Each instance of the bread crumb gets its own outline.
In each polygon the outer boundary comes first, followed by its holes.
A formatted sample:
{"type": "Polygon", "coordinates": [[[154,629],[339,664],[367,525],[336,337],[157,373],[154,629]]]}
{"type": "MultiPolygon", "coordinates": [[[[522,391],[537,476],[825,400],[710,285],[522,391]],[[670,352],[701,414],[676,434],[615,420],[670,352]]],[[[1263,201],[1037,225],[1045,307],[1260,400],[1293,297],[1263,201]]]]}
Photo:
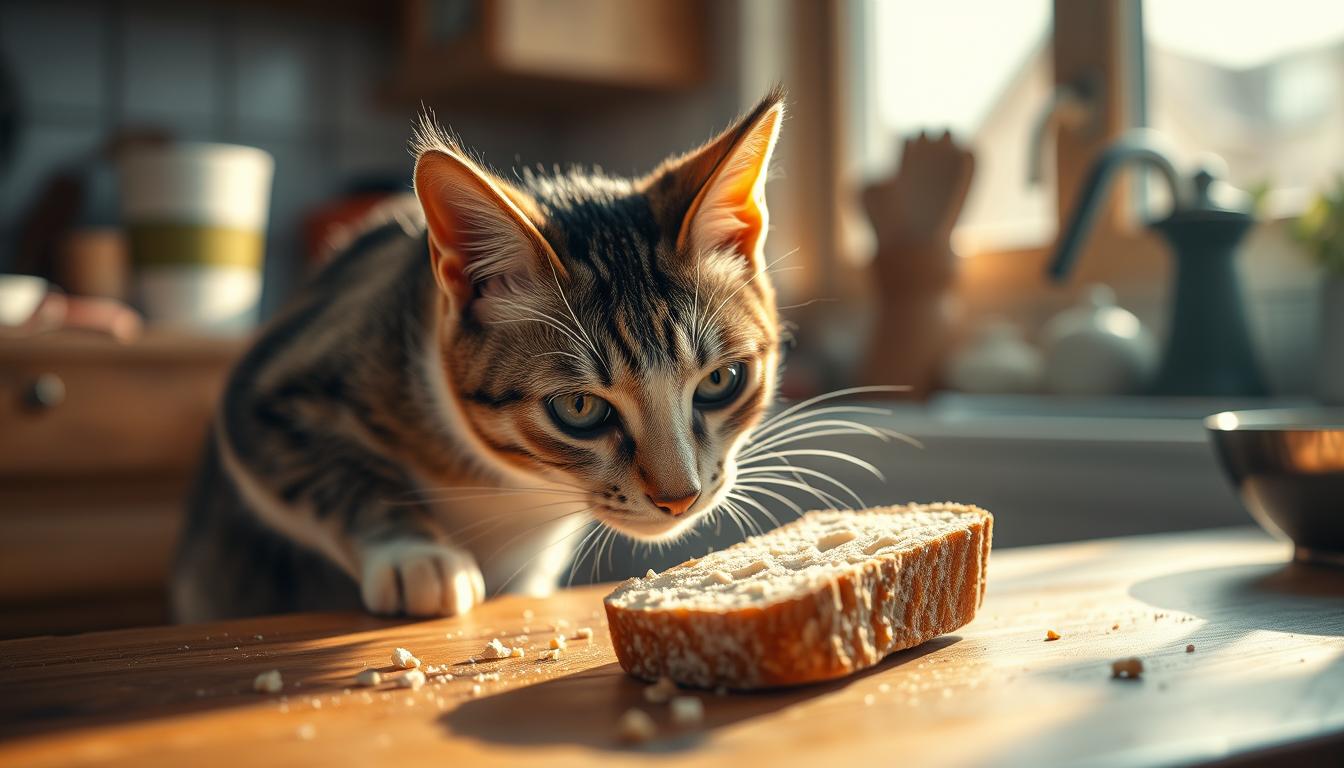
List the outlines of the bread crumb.
{"type": "Polygon", "coordinates": [[[552,650],[545,650],[540,653],[540,659],[544,660],[557,661],[561,658],[562,650],[558,649],[554,649],[552,650]]]}
{"type": "Polygon", "coordinates": [[[1111,666],[1113,678],[1122,679],[1138,679],[1142,676],[1143,670],[1143,665],[1140,659],[1131,657],[1114,661],[1111,666]]]}
{"type": "Polygon", "coordinates": [[[392,654],[391,658],[394,665],[399,668],[406,669],[416,668],[420,666],[421,661],[405,648],[397,647],[392,654]]]}
{"type": "Polygon", "coordinates": [[[644,697],[646,701],[650,703],[661,704],[666,703],[672,699],[678,692],[678,688],[670,678],[664,676],[659,678],[655,684],[648,686],[644,689],[644,697]]]}
{"type": "Polygon", "coordinates": [[[471,689],[471,696],[480,696],[482,693],[482,686],[479,684],[474,684],[471,689]]]}
{"type": "Polygon", "coordinates": [[[1060,639],[1061,635],[1053,629],[1047,631],[1045,639],[1047,641],[1055,641],[1060,639]]]}
{"type": "Polygon", "coordinates": [[[593,636],[593,631],[591,627],[581,627],[576,630],[575,638],[578,639],[590,640],[593,636]]]}
{"type": "Polygon", "coordinates": [[[1192,644],[1187,644],[1185,651],[1187,654],[1194,653],[1196,647],[1192,644]]]}
{"type": "Polygon", "coordinates": [[[699,698],[692,696],[676,696],[670,700],[670,708],[672,720],[675,724],[683,727],[700,725],[703,721],[704,714],[703,703],[699,698]]]}
{"type": "Polygon", "coordinates": [[[512,649],[501,642],[498,638],[493,638],[486,646],[480,657],[484,659],[497,659],[510,657],[512,654],[512,649]]]}
{"type": "Polygon", "coordinates": [[[517,658],[525,658],[525,649],[521,647],[512,648],[511,656],[517,658]]]}
{"type": "Polygon", "coordinates": [[[564,619],[557,619],[554,623],[554,628],[557,630],[561,630],[565,629],[570,626],[570,622],[564,619]]]}
{"type": "Polygon", "coordinates": [[[301,739],[306,741],[314,739],[316,735],[316,729],[311,723],[304,723],[299,726],[296,731],[296,735],[301,739]]]}
{"type": "Polygon", "coordinates": [[[473,678],[477,683],[490,682],[497,682],[501,679],[499,673],[496,672],[492,673],[479,673],[473,678]]]}
{"type": "Polygon", "coordinates": [[[655,578],[658,574],[652,569],[648,569],[645,574],[645,578],[655,578]]]}
{"type": "Polygon", "coordinates": [[[622,716],[618,724],[618,732],[621,739],[629,743],[643,743],[655,737],[658,729],[652,718],[642,710],[633,708],[626,711],[622,716]]]}
{"type": "Polygon", "coordinates": [[[554,635],[549,642],[549,648],[557,650],[564,650],[566,647],[566,638],[562,635],[554,635]]]}
{"type": "Polygon", "coordinates": [[[257,692],[272,694],[278,693],[283,690],[283,682],[281,674],[278,670],[273,669],[259,674],[253,679],[253,690],[257,692]]]}
{"type": "Polygon", "coordinates": [[[398,679],[398,684],[403,687],[408,687],[418,691],[426,682],[426,678],[424,672],[419,669],[411,669],[398,679]]]}
{"type": "Polygon", "coordinates": [[[524,609],[522,613],[522,617],[525,622],[529,622],[533,620],[535,616],[535,612],[531,609],[524,609]]]}
{"type": "Polygon", "coordinates": [[[361,670],[355,677],[355,681],[359,685],[368,687],[380,685],[382,681],[382,675],[378,670],[370,669],[361,670]]]}
{"type": "Polygon", "coordinates": [[[864,706],[871,706],[876,702],[876,697],[872,694],[866,694],[863,698],[863,702],[864,706]]]}
{"type": "Polygon", "coordinates": [[[1121,627],[1120,626],[1118,622],[1116,622],[1111,626],[1111,630],[1117,630],[1121,627]]]}
{"type": "Polygon", "coordinates": [[[260,641],[264,640],[264,636],[260,634],[254,634],[254,636],[253,636],[255,640],[260,641]]]}

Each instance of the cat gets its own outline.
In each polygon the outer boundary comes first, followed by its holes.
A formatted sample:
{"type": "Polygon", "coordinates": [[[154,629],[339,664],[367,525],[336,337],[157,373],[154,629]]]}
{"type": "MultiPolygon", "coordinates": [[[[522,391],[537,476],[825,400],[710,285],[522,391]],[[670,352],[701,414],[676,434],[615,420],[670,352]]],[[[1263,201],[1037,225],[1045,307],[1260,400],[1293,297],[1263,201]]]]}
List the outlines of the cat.
{"type": "Polygon", "coordinates": [[[736,455],[773,400],[782,333],[763,253],[768,223],[764,186],[785,111],[778,88],[718,137],[634,180],[577,171],[547,175],[524,173],[513,182],[493,173],[426,118],[414,137],[414,196],[393,204],[279,314],[233,371],[216,414],[175,560],[172,596],[177,619],[193,621],[305,610],[360,608],[377,614],[460,615],[501,589],[543,594],[555,587],[592,519],[635,540],[674,540],[726,503],[737,475],[736,455]]]}

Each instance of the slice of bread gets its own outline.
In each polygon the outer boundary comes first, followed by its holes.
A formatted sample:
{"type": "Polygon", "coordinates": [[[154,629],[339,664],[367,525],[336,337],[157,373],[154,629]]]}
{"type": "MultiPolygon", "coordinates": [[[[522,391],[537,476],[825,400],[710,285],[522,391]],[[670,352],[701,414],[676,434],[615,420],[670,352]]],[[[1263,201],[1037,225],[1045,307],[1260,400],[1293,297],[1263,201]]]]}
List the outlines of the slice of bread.
{"type": "Polygon", "coordinates": [[[606,598],[605,605],[616,655],[626,672],[649,681],[664,676],[687,686],[745,689],[785,686],[837,678],[873,665],[894,651],[912,647],[971,622],[983,597],[993,515],[977,507],[944,503],[841,511],[816,511],[770,532],[658,574],[627,580],[606,598]]]}

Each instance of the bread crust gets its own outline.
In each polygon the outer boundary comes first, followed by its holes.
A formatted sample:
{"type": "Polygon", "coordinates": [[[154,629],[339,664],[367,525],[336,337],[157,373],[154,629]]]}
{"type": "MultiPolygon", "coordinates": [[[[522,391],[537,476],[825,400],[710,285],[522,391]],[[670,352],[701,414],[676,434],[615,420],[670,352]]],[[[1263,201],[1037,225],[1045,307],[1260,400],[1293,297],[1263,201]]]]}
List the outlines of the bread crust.
{"type": "Polygon", "coordinates": [[[910,648],[970,623],[983,599],[986,569],[992,540],[992,514],[975,506],[944,503],[877,508],[862,512],[897,514],[920,511],[949,511],[973,515],[966,526],[904,552],[880,553],[839,573],[801,596],[773,603],[720,612],[680,608],[628,609],[604,602],[612,638],[619,664],[631,675],[650,681],[666,675],[680,684],[705,688],[724,687],[743,690],[796,685],[839,678],[873,665],[891,653],[910,648]]]}

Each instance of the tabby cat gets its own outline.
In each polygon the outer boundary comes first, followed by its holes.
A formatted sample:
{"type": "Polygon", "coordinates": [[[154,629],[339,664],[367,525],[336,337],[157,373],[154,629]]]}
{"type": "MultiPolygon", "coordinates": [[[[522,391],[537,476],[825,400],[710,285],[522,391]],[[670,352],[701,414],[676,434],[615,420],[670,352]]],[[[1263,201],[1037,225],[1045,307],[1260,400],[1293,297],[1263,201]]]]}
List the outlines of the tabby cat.
{"type": "Polygon", "coordinates": [[[783,116],[782,95],[774,91],[735,125],[703,146],[633,181],[588,173],[524,174],[514,182],[492,173],[426,119],[413,142],[415,197],[385,211],[385,224],[367,229],[272,323],[233,372],[215,420],[176,561],[173,596],[178,619],[190,621],[278,612],[363,606],[374,613],[427,616],[460,614],[502,588],[543,594],[554,587],[592,519],[637,540],[677,538],[723,502],[736,480],[735,456],[772,399],[780,339],[774,297],[762,259],[768,220],[763,186],[783,116]]]}

